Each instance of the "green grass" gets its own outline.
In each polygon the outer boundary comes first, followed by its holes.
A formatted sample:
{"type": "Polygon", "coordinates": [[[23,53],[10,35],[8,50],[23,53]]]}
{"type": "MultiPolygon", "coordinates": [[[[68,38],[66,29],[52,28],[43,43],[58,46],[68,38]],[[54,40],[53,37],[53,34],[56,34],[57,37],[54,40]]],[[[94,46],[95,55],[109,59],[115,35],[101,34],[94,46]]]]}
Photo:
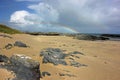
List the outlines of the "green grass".
{"type": "Polygon", "coordinates": [[[13,29],[5,25],[1,24],[0,25],[0,32],[10,34],[18,34],[23,33],[15,29],[13,29]]]}

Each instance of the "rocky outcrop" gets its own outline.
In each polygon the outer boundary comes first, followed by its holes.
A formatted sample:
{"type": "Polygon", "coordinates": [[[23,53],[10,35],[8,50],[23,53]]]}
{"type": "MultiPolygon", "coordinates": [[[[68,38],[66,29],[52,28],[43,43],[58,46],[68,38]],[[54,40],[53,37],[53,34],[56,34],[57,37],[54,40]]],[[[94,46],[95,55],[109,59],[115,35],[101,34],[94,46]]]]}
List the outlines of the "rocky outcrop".
{"type": "Polygon", "coordinates": [[[66,55],[67,54],[63,53],[63,51],[57,48],[48,48],[44,50],[40,53],[40,56],[43,56],[43,63],[51,63],[55,65],[62,64],[63,65],[67,65],[67,64],[64,59],[65,59],[66,55]]]}
{"type": "Polygon", "coordinates": [[[80,35],[75,35],[74,37],[75,39],[84,40],[93,40],[91,41],[98,40],[109,40],[109,38],[101,36],[97,37],[99,36],[90,35],[86,34],[80,34],[82,35],[78,34],[80,35]]]}
{"type": "Polygon", "coordinates": [[[63,50],[62,50],[58,48],[48,48],[44,50],[40,53],[40,56],[43,56],[43,63],[51,63],[55,65],[61,64],[64,65],[68,65],[79,68],[79,67],[83,66],[87,66],[87,65],[79,63],[80,62],[77,62],[74,60],[75,58],[80,59],[79,55],[86,56],[82,53],[77,51],[71,52],[67,54],[64,53],[63,50]],[[65,61],[65,59],[67,56],[70,61],[70,64],[65,61]]]}
{"type": "MultiPolygon", "coordinates": [[[[23,55],[16,54],[14,55],[11,57],[10,56],[9,63],[6,63],[5,61],[5,65],[1,67],[8,69],[10,71],[14,72],[15,76],[16,77],[12,80],[40,80],[41,75],[40,72],[39,68],[40,70],[40,66],[39,62],[35,61],[30,57],[23,55]]],[[[4,61],[6,60],[2,59],[0,59],[4,61]]],[[[4,58],[3,56],[2,58],[4,58]]]]}
{"type": "Polygon", "coordinates": [[[120,38],[120,34],[103,34],[100,36],[107,37],[116,38],[120,38]]]}
{"type": "Polygon", "coordinates": [[[40,77],[39,64],[40,66],[39,62],[37,62],[33,60],[29,57],[22,55],[14,55],[10,58],[10,62],[13,67],[10,69],[16,73],[16,78],[13,80],[19,80],[17,79],[26,80],[39,80],[40,77]]]}

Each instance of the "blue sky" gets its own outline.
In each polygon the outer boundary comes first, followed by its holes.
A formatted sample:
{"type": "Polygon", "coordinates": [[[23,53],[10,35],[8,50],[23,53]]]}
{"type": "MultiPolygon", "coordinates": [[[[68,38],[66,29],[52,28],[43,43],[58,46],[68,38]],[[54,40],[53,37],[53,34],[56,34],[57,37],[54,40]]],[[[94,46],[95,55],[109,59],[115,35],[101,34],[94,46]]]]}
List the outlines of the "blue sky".
{"type": "Polygon", "coordinates": [[[120,0],[0,0],[0,23],[6,24],[14,28],[19,29],[25,31],[31,31],[36,32],[34,31],[51,32],[67,32],[74,33],[78,32],[83,33],[120,33],[120,0]]]}

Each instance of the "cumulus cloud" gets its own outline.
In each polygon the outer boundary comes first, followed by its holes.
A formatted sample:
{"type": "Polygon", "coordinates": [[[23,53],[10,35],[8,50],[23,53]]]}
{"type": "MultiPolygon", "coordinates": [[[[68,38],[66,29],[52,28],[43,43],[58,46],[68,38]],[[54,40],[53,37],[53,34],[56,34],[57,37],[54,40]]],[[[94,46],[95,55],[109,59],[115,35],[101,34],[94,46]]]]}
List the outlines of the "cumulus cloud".
{"type": "MultiPolygon", "coordinates": [[[[34,13],[26,12],[28,11],[23,12],[19,12],[20,14],[24,13],[24,15],[20,16],[16,19],[18,20],[14,20],[16,15],[15,14],[16,12],[12,14],[11,19],[11,21],[17,23],[16,21],[25,22],[28,24],[32,24],[33,26],[33,22],[35,25],[35,22],[56,23],[63,24],[68,26],[72,26],[70,27],[77,30],[80,32],[107,32],[112,31],[112,30],[117,28],[120,29],[120,22],[119,24],[120,18],[120,9],[119,11],[120,5],[119,0],[35,0],[38,1],[43,1],[37,4],[31,4],[27,7],[30,9],[34,11],[34,13]],[[12,16],[14,16],[14,19],[12,19],[12,16]],[[19,18],[21,17],[21,19],[19,18]],[[30,16],[32,17],[29,17],[30,16]]],[[[52,29],[51,23],[50,25],[46,24],[46,25],[41,24],[41,25],[40,24],[36,26],[44,28],[47,26],[47,28],[52,29]]],[[[36,1],[34,0],[16,0],[19,1],[36,1]]],[[[57,27],[59,29],[60,27],[61,26],[57,27]]]]}
{"type": "Polygon", "coordinates": [[[12,23],[20,29],[26,31],[31,31],[35,32],[34,31],[51,32],[55,31],[56,32],[76,32],[71,29],[69,29],[63,26],[61,28],[61,26],[56,24],[58,21],[59,17],[59,13],[51,6],[45,3],[40,3],[36,5],[35,4],[33,5],[28,6],[28,8],[34,10],[35,12],[36,13],[31,13],[27,11],[23,10],[17,11],[12,14],[10,18],[10,22],[12,23]]]}
{"type": "Polygon", "coordinates": [[[57,1],[61,2],[59,7],[63,7],[64,8],[59,8],[61,12],[60,11],[61,16],[59,17],[62,19],[60,19],[63,24],[64,22],[68,24],[69,25],[75,26],[73,27],[75,28],[81,32],[90,32],[88,31],[93,32],[108,32],[112,29],[113,31],[113,27],[117,27],[114,25],[120,26],[119,22],[120,20],[120,13],[119,15],[120,11],[119,9],[120,7],[120,3],[110,0],[70,0],[70,1],[68,0],[64,1],[59,0],[57,1]],[[71,6],[67,6],[65,5],[73,5],[71,6]],[[74,23],[69,23],[69,22],[73,22],[74,23]],[[74,18],[73,16],[74,14],[74,18]]]}
{"type": "Polygon", "coordinates": [[[27,17],[34,16],[28,12],[24,10],[20,10],[22,11],[17,11],[12,14],[10,18],[10,22],[17,23],[17,24],[21,24],[23,26],[30,24],[33,24],[31,21],[27,20],[27,17]]]}
{"type": "Polygon", "coordinates": [[[45,19],[43,20],[47,22],[51,21],[49,22],[54,22],[58,21],[59,17],[59,15],[58,11],[51,6],[47,4],[43,3],[40,3],[36,5],[31,5],[27,7],[29,8],[36,11],[37,15],[38,15],[43,19],[45,19]]]}

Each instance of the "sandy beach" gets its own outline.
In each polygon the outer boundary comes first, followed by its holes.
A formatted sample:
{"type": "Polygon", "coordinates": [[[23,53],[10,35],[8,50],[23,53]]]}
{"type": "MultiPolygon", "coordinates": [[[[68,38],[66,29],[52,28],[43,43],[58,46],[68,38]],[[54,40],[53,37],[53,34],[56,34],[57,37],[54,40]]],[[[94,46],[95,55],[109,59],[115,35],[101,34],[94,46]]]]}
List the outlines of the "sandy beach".
{"type": "MultiPolygon", "coordinates": [[[[8,35],[12,37],[13,38],[9,38],[0,36],[0,53],[5,55],[9,57],[13,55],[14,54],[24,54],[31,57],[35,60],[40,62],[40,68],[41,72],[46,71],[52,74],[50,75],[52,76],[46,76],[40,79],[41,80],[119,80],[120,78],[119,73],[120,75],[120,41],[89,41],[73,39],[72,37],[62,36],[34,36],[26,34],[15,34],[13,35],[8,35]],[[68,66],[60,65],[54,66],[54,65],[49,63],[45,64],[42,63],[42,57],[40,57],[40,52],[46,48],[58,48],[62,50],[65,50],[65,53],[68,54],[69,52],[78,51],[84,54],[85,55],[77,55],[81,58],[74,58],[76,61],[87,65],[86,67],[83,66],[78,68],[67,65],[68,66]],[[9,43],[14,44],[15,41],[21,41],[25,43],[31,47],[26,48],[14,47],[8,50],[4,49],[5,45],[6,45],[9,43]],[[68,76],[62,76],[58,75],[61,73],[75,75],[70,77],[68,76]]],[[[0,80],[6,80],[6,77],[9,78],[8,75],[12,77],[13,75],[5,70],[4,69],[0,69],[0,80]]],[[[69,59],[66,59],[67,62],[69,62],[69,59]]],[[[1,32],[0,34],[2,34],[1,32]]]]}

